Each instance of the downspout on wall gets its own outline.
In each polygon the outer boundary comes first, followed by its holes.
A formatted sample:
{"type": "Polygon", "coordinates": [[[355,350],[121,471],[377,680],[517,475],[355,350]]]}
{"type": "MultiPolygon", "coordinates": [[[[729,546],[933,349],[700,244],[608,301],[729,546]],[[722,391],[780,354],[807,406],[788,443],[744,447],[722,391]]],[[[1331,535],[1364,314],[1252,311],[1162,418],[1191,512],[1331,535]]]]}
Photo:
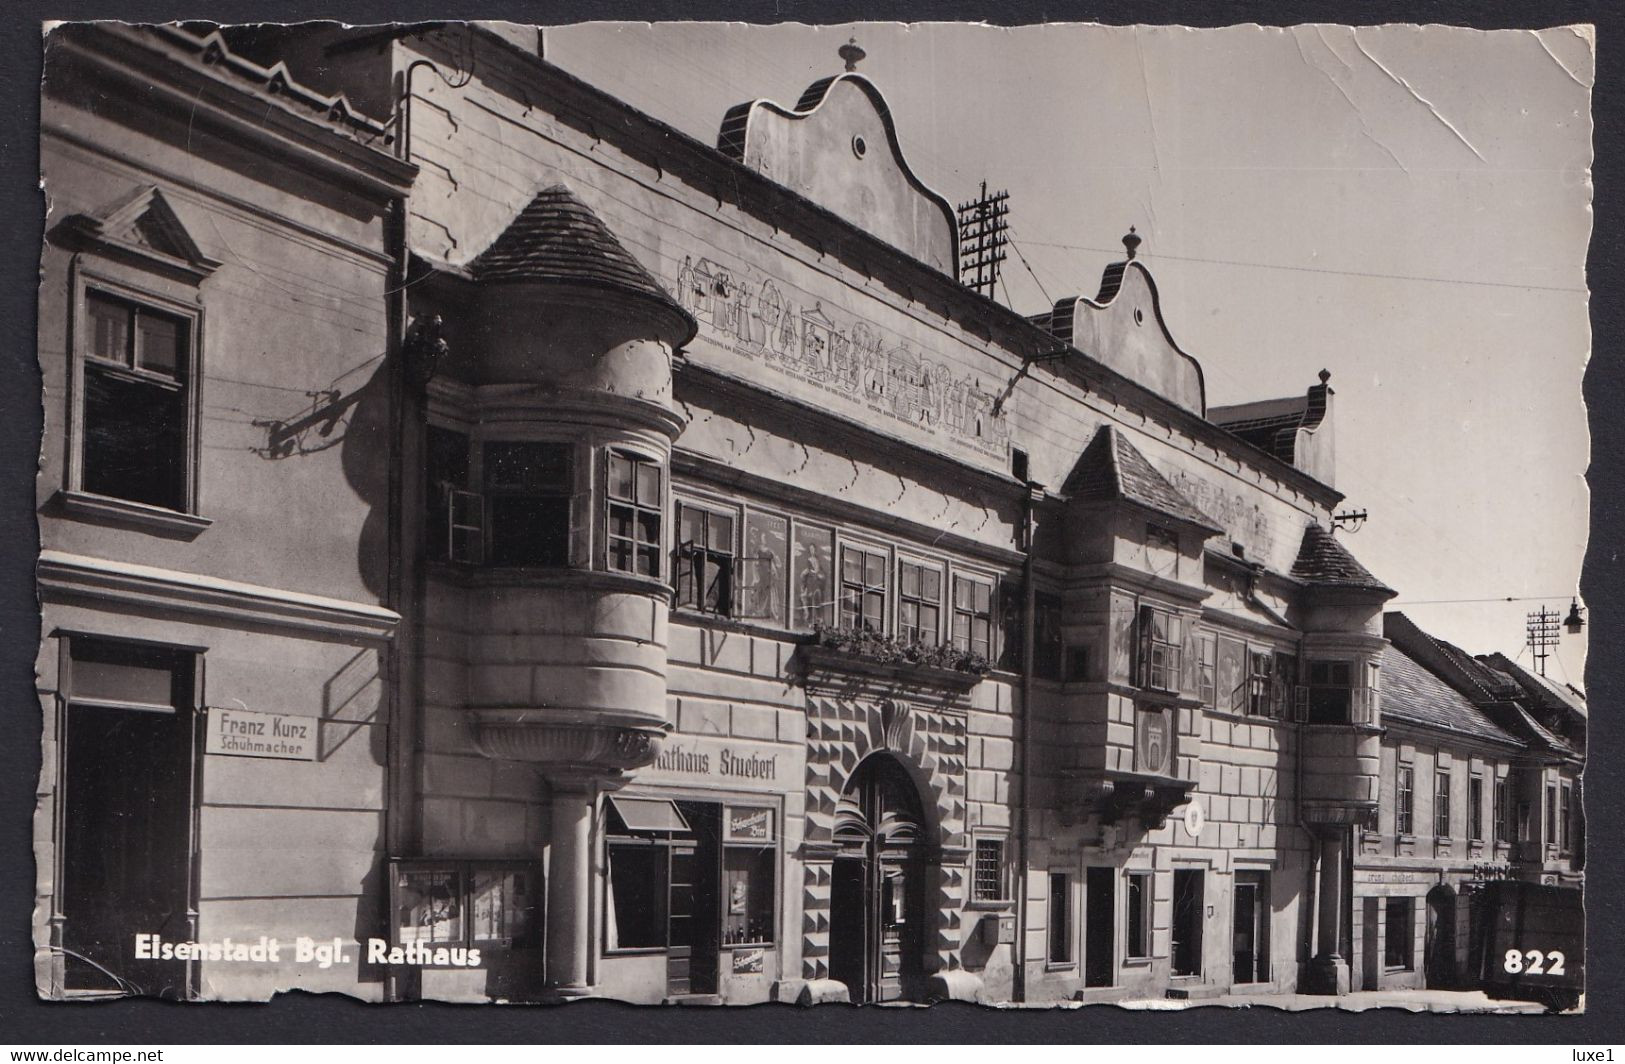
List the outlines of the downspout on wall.
{"type": "Polygon", "coordinates": [[[1015,752],[1015,776],[1018,788],[1017,819],[1017,877],[1015,954],[1012,981],[1012,999],[1019,1004],[1026,1001],[1027,931],[1028,915],[1030,828],[1029,777],[1036,620],[1035,553],[1034,543],[1037,506],[1045,493],[1041,484],[1028,480],[1023,503],[1022,549],[1023,553],[1023,636],[1021,668],[1020,735],[1015,752]]]}

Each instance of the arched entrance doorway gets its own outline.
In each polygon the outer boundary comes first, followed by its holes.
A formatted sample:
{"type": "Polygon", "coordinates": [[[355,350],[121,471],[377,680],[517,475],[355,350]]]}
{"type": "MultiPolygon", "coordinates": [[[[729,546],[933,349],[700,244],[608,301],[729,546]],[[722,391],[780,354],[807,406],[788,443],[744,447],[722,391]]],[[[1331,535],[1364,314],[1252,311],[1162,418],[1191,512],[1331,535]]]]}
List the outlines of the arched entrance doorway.
{"type": "Polygon", "coordinates": [[[1426,897],[1427,911],[1425,948],[1425,974],[1427,988],[1450,988],[1456,983],[1456,896],[1453,890],[1441,885],[1432,889],[1426,897]]]}
{"type": "Polygon", "coordinates": [[[926,827],[918,791],[911,777],[895,757],[880,752],[863,759],[849,781],[838,804],[834,835],[840,850],[833,860],[830,929],[830,975],[846,985],[853,1003],[917,998],[923,977],[926,827]]]}

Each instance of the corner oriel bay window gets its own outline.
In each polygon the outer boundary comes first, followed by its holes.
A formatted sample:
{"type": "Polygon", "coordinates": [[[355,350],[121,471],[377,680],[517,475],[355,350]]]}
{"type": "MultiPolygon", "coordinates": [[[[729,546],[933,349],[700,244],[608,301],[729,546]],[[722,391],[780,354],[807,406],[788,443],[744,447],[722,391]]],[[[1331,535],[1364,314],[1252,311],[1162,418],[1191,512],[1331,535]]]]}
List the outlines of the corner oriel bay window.
{"type": "Polygon", "coordinates": [[[611,450],[608,454],[607,516],[608,568],[617,571],[657,577],[661,575],[662,523],[664,500],[662,470],[657,462],[647,457],[620,450],[611,450]]]}
{"type": "Polygon", "coordinates": [[[574,488],[574,450],[571,444],[552,441],[485,441],[475,445],[467,433],[432,424],[425,439],[426,550],[431,559],[494,567],[562,567],[569,564],[574,488]],[[479,454],[479,469],[472,468],[470,454],[479,454]]]}
{"type": "Polygon", "coordinates": [[[571,445],[557,442],[486,442],[483,447],[483,483],[486,509],[485,564],[501,567],[531,566],[560,567],[568,564],[572,477],[571,445]]]}
{"type": "Polygon", "coordinates": [[[86,292],[78,488],[86,492],[175,511],[189,511],[191,502],[193,351],[194,322],[187,317],[93,289],[86,292]]]}
{"type": "Polygon", "coordinates": [[[1308,664],[1308,719],[1310,723],[1323,724],[1349,723],[1351,718],[1353,671],[1352,663],[1345,661],[1315,661],[1308,664]]]}
{"type": "Polygon", "coordinates": [[[1153,606],[1141,606],[1139,616],[1139,660],[1138,677],[1140,686],[1162,691],[1172,691],[1178,688],[1182,666],[1183,642],[1183,620],[1170,611],[1153,606]]]}

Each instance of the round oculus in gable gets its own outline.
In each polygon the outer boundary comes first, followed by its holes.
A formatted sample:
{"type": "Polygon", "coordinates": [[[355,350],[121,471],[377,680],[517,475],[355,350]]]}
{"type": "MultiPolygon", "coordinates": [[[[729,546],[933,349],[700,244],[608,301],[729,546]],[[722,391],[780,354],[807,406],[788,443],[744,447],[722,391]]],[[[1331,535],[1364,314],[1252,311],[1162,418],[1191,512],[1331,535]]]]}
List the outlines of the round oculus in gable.
{"type": "Polygon", "coordinates": [[[860,133],[853,136],[851,143],[852,150],[855,156],[860,159],[864,158],[867,152],[867,144],[865,139],[860,133]]]}

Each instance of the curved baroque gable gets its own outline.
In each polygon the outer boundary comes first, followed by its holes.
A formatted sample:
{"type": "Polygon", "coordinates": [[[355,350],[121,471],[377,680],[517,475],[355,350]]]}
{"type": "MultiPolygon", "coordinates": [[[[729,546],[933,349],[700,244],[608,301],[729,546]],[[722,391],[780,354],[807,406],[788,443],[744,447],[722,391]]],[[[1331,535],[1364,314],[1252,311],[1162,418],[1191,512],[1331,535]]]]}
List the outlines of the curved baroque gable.
{"type": "Polygon", "coordinates": [[[913,174],[902,154],[890,110],[879,90],[861,74],[847,73],[812,83],[792,110],[766,99],[743,103],[729,110],[719,134],[718,148],[726,154],[944,273],[957,277],[957,238],[952,205],[913,174]]]}

